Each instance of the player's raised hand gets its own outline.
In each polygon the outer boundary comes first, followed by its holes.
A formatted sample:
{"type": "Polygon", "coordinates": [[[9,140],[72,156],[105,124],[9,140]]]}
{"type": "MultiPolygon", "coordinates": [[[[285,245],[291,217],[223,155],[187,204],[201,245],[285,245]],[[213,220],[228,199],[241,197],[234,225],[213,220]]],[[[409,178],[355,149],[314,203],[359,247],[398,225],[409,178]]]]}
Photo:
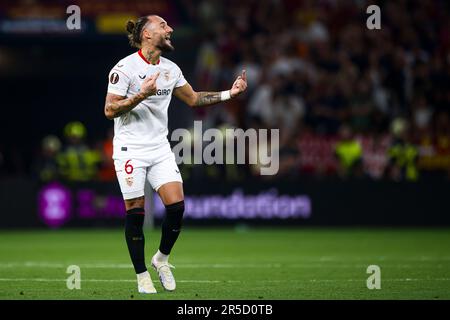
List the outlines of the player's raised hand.
{"type": "Polygon", "coordinates": [[[231,89],[230,91],[231,97],[234,97],[245,91],[247,87],[247,83],[246,72],[247,71],[243,70],[241,75],[237,77],[237,78],[233,84],[231,89]]]}
{"type": "Polygon", "coordinates": [[[158,72],[153,75],[150,76],[146,79],[143,82],[140,89],[140,92],[147,96],[154,95],[156,94],[157,90],[156,81],[160,74],[160,72],[158,72]]]}

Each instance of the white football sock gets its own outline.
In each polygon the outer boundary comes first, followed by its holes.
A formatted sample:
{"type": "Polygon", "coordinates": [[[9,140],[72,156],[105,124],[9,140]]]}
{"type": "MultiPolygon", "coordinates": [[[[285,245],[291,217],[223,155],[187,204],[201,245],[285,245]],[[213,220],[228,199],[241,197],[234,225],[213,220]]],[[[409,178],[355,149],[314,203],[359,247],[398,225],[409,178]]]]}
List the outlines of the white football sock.
{"type": "Polygon", "coordinates": [[[138,280],[140,280],[146,277],[150,277],[149,273],[150,272],[146,271],[138,274],[137,275],[138,280]]]}
{"type": "Polygon", "coordinates": [[[154,257],[157,262],[168,262],[169,256],[170,255],[166,255],[162,253],[158,250],[154,256],[154,257]]]}

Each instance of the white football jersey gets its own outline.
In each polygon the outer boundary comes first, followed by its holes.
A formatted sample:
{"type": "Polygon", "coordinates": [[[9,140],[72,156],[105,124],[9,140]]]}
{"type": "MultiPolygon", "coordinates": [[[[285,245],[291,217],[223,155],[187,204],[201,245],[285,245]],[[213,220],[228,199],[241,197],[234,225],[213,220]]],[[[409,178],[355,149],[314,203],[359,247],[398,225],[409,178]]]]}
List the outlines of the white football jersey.
{"type": "Polygon", "coordinates": [[[114,119],[113,159],[135,158],[148,159],[159,150],[166,150],[169,143],[167,139],[168,131],[168,109],[174,89],[187,83],[179,67],[173,62],[162,56],[156,65],[152,65],[139,50],[119,61],[112,69],[109,74],[108,93],[129,97],[138,93],[143,80],[159,71],[160,74],[156,82],[157,94],[150,96],[144,100],[128,113],[114,119]]]}

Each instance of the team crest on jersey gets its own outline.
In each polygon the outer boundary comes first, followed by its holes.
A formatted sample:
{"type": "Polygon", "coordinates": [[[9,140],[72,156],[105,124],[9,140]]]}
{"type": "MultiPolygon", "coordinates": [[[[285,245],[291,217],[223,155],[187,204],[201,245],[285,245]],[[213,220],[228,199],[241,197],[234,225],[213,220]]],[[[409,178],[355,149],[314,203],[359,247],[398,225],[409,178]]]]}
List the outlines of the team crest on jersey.
{"type": "Polygon", "coordinates": [[[110,79],[111,84],[116,84],[119,80],[119,75],[115,72],[111,74],[110,79]]]}
{"type": "Polygon", "coordinates": [[[133,177],[126,177],[125,180],[127,184],[127,185],[131,187],[133,184],[133,177]]]}
{"type": "Polygon", "coordinates": [[[170,77],[170,72],[169,71],[165,71],[164,73],[164,77],[166,81],[169,81],[170,77]]]}

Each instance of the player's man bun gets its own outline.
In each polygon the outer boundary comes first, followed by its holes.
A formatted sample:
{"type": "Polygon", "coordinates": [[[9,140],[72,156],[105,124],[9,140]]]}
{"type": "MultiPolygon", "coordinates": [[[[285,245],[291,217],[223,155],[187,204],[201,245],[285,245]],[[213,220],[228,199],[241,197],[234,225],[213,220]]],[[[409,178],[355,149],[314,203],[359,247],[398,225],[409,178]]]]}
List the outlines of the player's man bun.
{"type": "Polygon", "coordinates": [[[135,22],[133,20],[129,20],[126,25],[126,29],[128,32],[128,33],[132,34],[135,27],[135,22]]]}
{"type": "Polygon", "coordinates": [[[148,16],[143,16],[145,17],[140,17],[135,23],[133,20],[129,20],[126,25],[126,29],[128,33],[128,36],[129,42],[132,47],[139,48],[141,47],[142,36],[142,32],[143,28],[148,21],[148,16]]]}

